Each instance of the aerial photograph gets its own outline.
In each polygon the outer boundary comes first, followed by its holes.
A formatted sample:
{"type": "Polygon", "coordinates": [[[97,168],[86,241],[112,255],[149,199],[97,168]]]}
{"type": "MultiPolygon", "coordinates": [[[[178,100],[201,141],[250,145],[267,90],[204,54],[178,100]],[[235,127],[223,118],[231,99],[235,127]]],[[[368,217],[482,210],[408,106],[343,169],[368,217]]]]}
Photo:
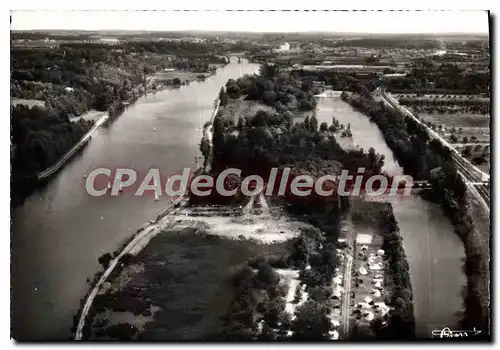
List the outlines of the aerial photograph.
{"type": "Polygon", "coordinates": [[[11,338],[19,342],[46,341],[93,341],[341,342],[492,341],[490,179],[491,12],[480,11],[22,11],[10,12],[10,86],[11,338]]]}

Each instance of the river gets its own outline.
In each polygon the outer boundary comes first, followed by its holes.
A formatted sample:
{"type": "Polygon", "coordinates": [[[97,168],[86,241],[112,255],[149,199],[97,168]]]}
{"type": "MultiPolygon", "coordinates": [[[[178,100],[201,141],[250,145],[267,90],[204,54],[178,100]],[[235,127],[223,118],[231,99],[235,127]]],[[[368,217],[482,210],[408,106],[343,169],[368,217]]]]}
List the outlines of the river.
{"type": "MultiPolygon", "coordinates": [[[[449,219],[445,217],[440,206],[423,200],[419,196],[413,195],[402,199],[393,203],[395,217],[399,225],[410,268],[411,277],[414,299],[414,309],[417,337],[424,338],[429,338],[433,329],[441,329],[448,326],[452,329],[460,329],[456,326],[460,319],[459,312],[463,310],[463,299],[461,295],[466,279],[462,269],[465,254],[462,242],[453,231],[453,227],[449,219]]],[[[402,169],[396,161],[391,150],[387,146],[381,132],[375,124],[370,122],[368,117],[355,110],[348,104],[341,100],[339,96],[319,98],[316,113],[319,125],[324,121],[331,125],[333,115],[342,124],[346,125],[350,123],[354,142],[367,151],[369,147],[374,147],[377,153],[385,155],[385,162],[383,170],[392,175],[402,174],[402,169]]]]}
{"type": "Polygon", "coordinates": [[[117,196],[90,197],[86,192],[84,175],[99,167],[115,168],[129,167],[141,172],[154,166],[169,174],[180,172],[185,167],[195,167],[195,157],[200,156],[199,147],[202,132],[201,127],[210,117],[213,109],[213,102],[222,86],[230,79],[257,72],[259,67],[244,60],[240,64],[234,56],[230,63],[204,82],[195,82],[175,90],[162,91],[142,97],[107,128],[103,127],[96,131],[87,147],[71,161],[42,189],[31,195],[13,214],[11,246],[12,250],[11,283],[12,335],[19,340],[44,340],[67,339],[71,336],[70,329],[81,298],[88,292],[89,284],[85,279],[92,278],[100,268],[96,259],[105,252],[111,252],[136,232],[139,227],[156,216],[170,202],[166,197],[156,202],[149,197],[117,196]]]}

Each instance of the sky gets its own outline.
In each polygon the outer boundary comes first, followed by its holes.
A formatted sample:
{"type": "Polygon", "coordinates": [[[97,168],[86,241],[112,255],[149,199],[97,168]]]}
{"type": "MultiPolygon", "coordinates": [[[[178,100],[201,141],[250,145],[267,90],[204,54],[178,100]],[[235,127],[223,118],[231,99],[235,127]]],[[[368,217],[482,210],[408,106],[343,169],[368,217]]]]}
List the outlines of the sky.
{"type": "Polygon", "coordinates": [[[11,29],[16,30],[50,29],[81,30],[135,30],[158,31],[200,30],[219,31],[274,32],[317,32],[375,33],[488,33],[488,14],[484,11],[411,11],[395,12],[391,11],[343,12],[241,12],[219,11],[179,12],[169,11],[13,11],[11,29]]]}

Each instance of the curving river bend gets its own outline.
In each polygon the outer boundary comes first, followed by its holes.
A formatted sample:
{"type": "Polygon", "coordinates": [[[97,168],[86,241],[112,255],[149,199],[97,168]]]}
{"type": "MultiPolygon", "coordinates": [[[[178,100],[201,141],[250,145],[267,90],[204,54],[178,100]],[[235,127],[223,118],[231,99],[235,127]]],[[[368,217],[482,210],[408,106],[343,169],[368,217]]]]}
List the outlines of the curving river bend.
{"type": "MultiPolygon", "coordinates": [[[[101,269],[96,259],[105,252],[112,252],[146,222],[156,216],[169,203],[167,198],[155,201],[147,197],[120,196],[114,197],[92,197],[86,194],[84,175],[99,167],[131,167],[140,172],[155,166],[168,173],[178,172],[185,167],[195,167],[194,157],[198,156],[202,124],[210,118],[214,99],[227,80],[258,71],[258,65],[232,58],[232,62],[204,82],[196,82],[176,90],[159,92],[142,97],[108,128],[100,128],[84,151],[68,164],[45,187],[28,198],[13,214],[11,283],[12,287],[12,335],[19,340],[38,340],[69,339],[73,315],[78,311],[80,298],[88,292],[89,284],[85,281],[101,269]]],[[[428,337],[434,327],[452,326],[458,319],[455,314],[461,307],[460,292],[465,281],[462,271],[463,246],[437,205],[427,203],[416,196],[395,205],[395,214],[403,236],[411,270],[418,335],[428,337]]],[[[370,123],[367,117],[355,111],[337,97],[319,99],[317,115],[319,123],[326,121],[329,125],[333,114],[342,124],[350,123],[354,140],[366,150],[371,146],[385,156],[385,170],[394,174],[401,172],[376,125],[370,123]]]]}

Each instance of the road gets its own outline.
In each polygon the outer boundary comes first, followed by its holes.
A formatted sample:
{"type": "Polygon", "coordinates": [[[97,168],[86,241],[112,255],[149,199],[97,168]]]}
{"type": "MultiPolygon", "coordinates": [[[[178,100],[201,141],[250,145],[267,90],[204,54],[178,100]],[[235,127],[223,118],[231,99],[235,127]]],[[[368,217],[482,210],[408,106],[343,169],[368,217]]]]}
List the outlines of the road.
{"type": "Polygon", "coordinates": [[[463,158],[455,148],[438,134],[418,119],[406,108],[400,105],[398,101],[393,98],[390,94],[385,91],[385,88],[381,88],[380,93],[385,102],[394,108],[396,108],[405,115],[411,118],[426,129],[430,139],[437,139],[446,147],[451,150],[453,160],[457,168],[458,173],[462,176],[467,186],[478,199],[489,214],[490,196],[489,186],[485,183],[490,180],[490,176],[471,164],[467,159],[463,158]],[[476,185],[476,183],[483,183],[483,185],[476,185]]]}
{"type": "Polygon", "coordinates": [[[92,135],[95,131],[99,127],[109,118],[109,114],[104,114],[101,118],[97,120],[93,127],[84,135],[78,143],[74,146],[57,162],[48,168],[44,170],[37,174],[37,179],[40,180],[44,179],[50,176],[59,170],[82,146],[88,142],[92,135]]]}
{"type": "Polygon", "coordinates": [[[347,340],[349,336],[349,322],[350,312],[351,282],[351,278],[353,257],[346,253],[346,261],[344,275],[344,292],[342,306],[342,338],[347,340]]]}

